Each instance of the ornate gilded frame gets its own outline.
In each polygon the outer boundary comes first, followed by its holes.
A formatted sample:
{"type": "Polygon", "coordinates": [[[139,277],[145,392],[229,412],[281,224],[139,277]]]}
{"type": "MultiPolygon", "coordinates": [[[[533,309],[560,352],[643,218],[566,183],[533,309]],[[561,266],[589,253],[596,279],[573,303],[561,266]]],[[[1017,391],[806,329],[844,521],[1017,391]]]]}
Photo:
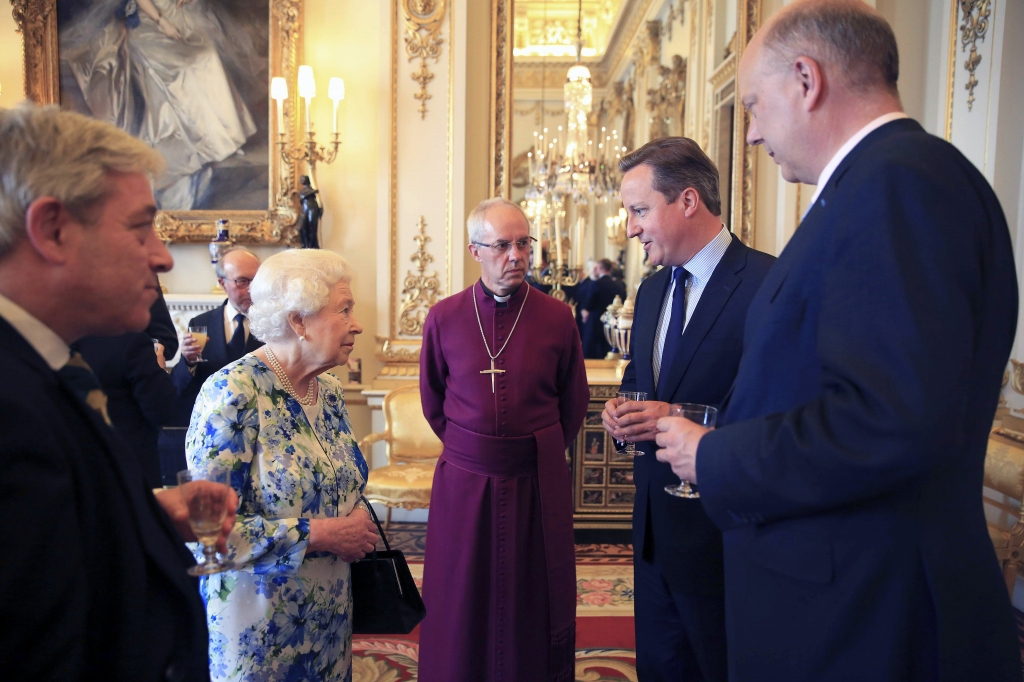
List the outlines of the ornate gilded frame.
{"type": "MultiPolygon", "coordinates": [[[[297,235],[299,169],[292,163],[283,161],[278,151],[278,134],[276,117],[271,115],[269,133],[269,174],[268,210],[160,211],[156,219],[157,229],[164,238],[177,243],[205,243],[215,237],[215,221],[225,217],[231,221],[232,237],[238,243],[270,245],[295,243],[297,235]]],[[[40,104],[59,103],[59,68],[56,0],[11,0],[15,22],[24,38],[24,80],[26,97],[40,104]]],[[[295,84],[302,43],[302,0],[269,0],[269,44],[270,76],[283,76],[295,84]]],[[[298,139],[297,88],[291,88],[290,97],[284,108],[286,145],[298,139]]]]}
{"type": "MultiPolygon", "coordinates": [[[[512,87],[512,32],[513,0],[492,0],[492,38],[490,138],[491,142],[490,177],[493,195],[509,198],[510,194],[512,87]]],[[[734,230],[745,244],[754,245],[754,218],[757,163],[757,149],[745,143],[748,115],[737,99],[734,122],[733,201],[734,230]]],[[[738,64],[744,48],[761,24],[761,0],[735,0],[738,4],[737,35],[743,39],[735,41],[735,63],[738,64]]],[[[713,6],[711,2],[707,2],[704,14],[713,6]]],[[[712,106],[709,97],[704,106],[712,106]]]]}

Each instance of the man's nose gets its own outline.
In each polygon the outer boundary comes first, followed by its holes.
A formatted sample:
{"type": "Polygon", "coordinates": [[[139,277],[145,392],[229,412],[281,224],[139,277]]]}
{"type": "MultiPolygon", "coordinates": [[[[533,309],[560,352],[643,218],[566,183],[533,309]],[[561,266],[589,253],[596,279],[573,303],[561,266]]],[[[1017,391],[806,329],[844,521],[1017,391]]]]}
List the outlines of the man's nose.
{"type": "Polygon", "coordinates": [[[628,238],[636,237],[642,232],[641,228],[637,225],[633,216],[627,217],[626,233],[628,238]]]}
{"type": "Polygon", "coordinates": [[[172,256],[163,240],[154,231],[150,238],[150,267],[154,272],[161,273],[170,271],[173,267],[174,262],[172,256]]]}
{"type": "Polygon", "coordinates": [[[746,138],[746,142],[751,145],[757,145],[762,143],[763,141],[757,128],[756,123],[756,119],[752,116],[750,116],[746,138]]]}

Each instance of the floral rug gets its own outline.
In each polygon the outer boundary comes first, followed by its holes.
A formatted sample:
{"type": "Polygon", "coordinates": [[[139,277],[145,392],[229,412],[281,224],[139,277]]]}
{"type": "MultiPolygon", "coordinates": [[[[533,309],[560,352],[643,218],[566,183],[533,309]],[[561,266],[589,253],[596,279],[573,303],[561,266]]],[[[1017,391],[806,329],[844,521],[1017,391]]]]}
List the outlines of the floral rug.
{"type": "MultiPolygon", "coordinates": [[[[632,548],[628,545],[604,544],[577,544],[577,643],[575,675],[576,682],[607,682],[636,681],[633,604],[632,548]]],[[[418,629],[407,636],[367,636],[353,638],[353,682],[403,682],[417,679],[418,651],[418,629]]],[[[422,560],[425,541],[425,524],[392,523],[387,534],[392,548],[403,550],[410,563],[410,569],[418,587],[422,588],[422,560]]]]}

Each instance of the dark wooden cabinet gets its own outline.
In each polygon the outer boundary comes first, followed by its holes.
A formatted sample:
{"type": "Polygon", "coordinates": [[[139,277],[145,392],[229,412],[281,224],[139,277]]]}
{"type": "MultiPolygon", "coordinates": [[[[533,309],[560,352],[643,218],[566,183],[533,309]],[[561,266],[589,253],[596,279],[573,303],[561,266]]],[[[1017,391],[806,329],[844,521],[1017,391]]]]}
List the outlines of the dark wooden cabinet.
{"type": "Polygon", "coordinates": [[[574,524],[577,528],[630,528],[635,491],[632,458],[617,455],[613,439],[602,427],[601,416],[605,402],[617,394],[618,384],[610,385],[592,383],[590,387],[590,401],[585,422],[568,453],[573,480],[574,524]]]}

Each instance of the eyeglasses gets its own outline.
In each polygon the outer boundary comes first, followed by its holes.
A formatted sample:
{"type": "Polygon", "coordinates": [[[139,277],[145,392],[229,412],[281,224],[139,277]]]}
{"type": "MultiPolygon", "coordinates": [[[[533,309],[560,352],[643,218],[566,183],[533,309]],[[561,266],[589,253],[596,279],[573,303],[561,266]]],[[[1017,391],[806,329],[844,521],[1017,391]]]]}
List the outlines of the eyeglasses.
{"type": "Polygon", "coordinates": [[[242,289],[248,289],[253,279],[247,278],[237,278],[235,279],[227,279],[226,281],[232,282],[237,288],[242,289]]]}
{"type": "MultiPolygon", "coordinates": [[[[473,242],[476,246],[491,248],[496,254],[505,254],[514,243],[503,239],[492,244],[473,242]]],[[[515,246],[518,251],[528,251],[537,240],[532,236],[519,239],[514,242],[515,246]]]]}

